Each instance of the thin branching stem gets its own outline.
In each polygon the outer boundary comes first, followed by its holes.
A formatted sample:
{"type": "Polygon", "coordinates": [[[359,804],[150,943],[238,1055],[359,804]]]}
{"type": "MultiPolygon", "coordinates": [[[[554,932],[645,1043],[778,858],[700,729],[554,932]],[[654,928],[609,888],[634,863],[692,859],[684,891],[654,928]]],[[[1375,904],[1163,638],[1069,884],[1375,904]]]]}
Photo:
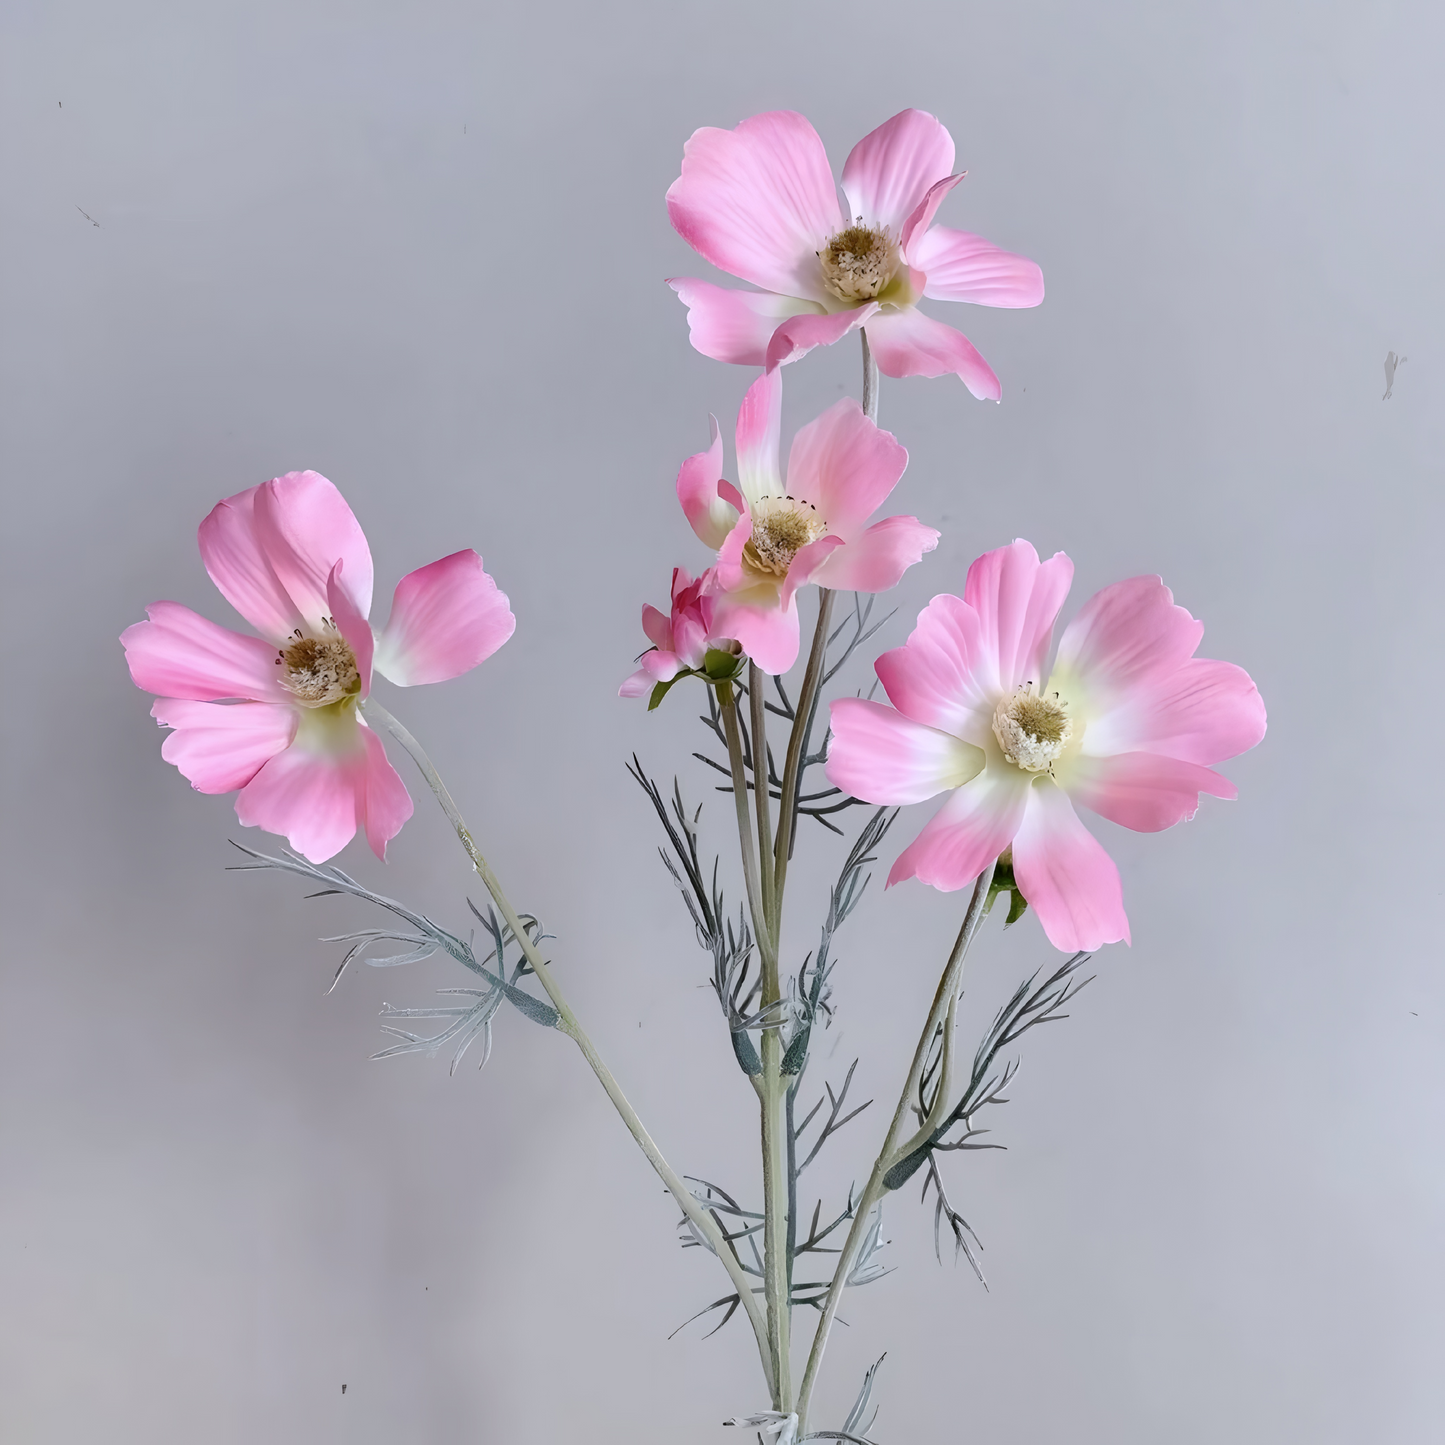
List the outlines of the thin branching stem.
{"type": "MultiPolygon", "coordinates": [[[[785,1244],[787,1203],[786,1112],[786,1083],[781,1074],[782,1046],[776,1020],[780,999],[776,938],[763,905],[749,813],[745,771],[747,766],[733,687],[724,681],[717,690],[729,760],[747,895],[761,964],[761,1073],[753,1078],[760,1102],[764,1201],[764,1299],[767,1341],[771,1364],[769,1379],[776,1409],[790,1408],[789,1306],[785,1244]]],[[[766,758],[755,730],[752,740],[752,760],[755,777],[765,779],[766,758]]],[[[761,712],[762,692],[755,674],[751,691],[754,706],[761,712]]],[[[761,802],[767,791],[765,782],[754,793],[761,802]]]]}
{"type": "MultiPolygon", "coordinates": [[[[780,903],[773,871],[767,864],[773,852],[768,787],[759,785],[754,790],[760,869],[761,899],[767,924],[772,934],[773,952],[776,957],[778,945],[776,918],[780,903]]],[[[765,778],[770,760],[766,736],[766,717],[763,673],[756,663],[750,661],[748,685],[754,779],[765,778]]]]}
{"type": "Polygon", "coordinates": [[[573,1039],[643,1153],[692,1224],[706,1240],[727,1271],[752,1324],[770,1389],[776,1388],[766,1320],[760,1310],[738,1256],[711,1213],[701,1206],[688,1186],[667,1161],[573,1013],[551,971],[467,827],[452,796],[418,740],[374,698],[368,697],[360,705],[368,720],[387,731],[416,763],[445,813],[473,865],[559,1015],[559,1028],[573,1039]]]}
{"type": "Polygon", "coordinates": [[[775,875],[774,890],[776,918],[780,928],[782,902],[797,813],[797,798],[805,744],[811,725],[823,676],[825,655],[834,596],[831,590],[820,587],[818,617],[808,662],[791,729],[780,791],[778,828],[773,861],[775,875]]]}
{"type": "Polygon", "coordinates": [[[991,860],[975,883],[962,926],[941,977],[931,1009],[919,1037],[912,1064],[891,1123],[858,1206],[824,1302],[796,1402],[800,1437],[804,1434],[808,1407],[841,1295],[858,1252],[863,1243],[874,1208],[887,1192],[884,1180],[891,1169],[907,1154],[898,1144],[938,1030],[955,995],[970,944],[984,916],[995,865],[991,860]]]}
{"type": "Polygon", "coordinates": [[[777,956],[772,937],[767,927],[762,901],[759,874],[748,804],[749,791],[745,771],[747,766],[737,712],[735,693],[730,683],[722,682],[716,686],[724,736],[728,752],[747,900],[765,977],[769,965],[776,972],[777,956]]]}

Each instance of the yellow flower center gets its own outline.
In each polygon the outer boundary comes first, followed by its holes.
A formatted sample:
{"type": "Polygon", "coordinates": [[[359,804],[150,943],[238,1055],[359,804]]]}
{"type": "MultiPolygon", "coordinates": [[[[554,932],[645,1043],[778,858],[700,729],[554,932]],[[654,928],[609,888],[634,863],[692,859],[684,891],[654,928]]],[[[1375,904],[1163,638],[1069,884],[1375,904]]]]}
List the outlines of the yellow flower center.
{"type": "Polygon", "coordinates": [[[855,224],[835,234],[818,254],[826,287],[837,298],[846,302],[861,302],[877,298],[899,270],[901,258],[897,243],[886,228],[877,229],[855,224]]]}
{"type": "Polygon", "coordinates": [[[762,497],[750,510],[752,525],[751,537],[743,549],[743,560],[755,570],[778,577],[785,577],[793,559],[800,549],[825,534],[827,525],[810,504],[786,497],[762,497]]]}
{"type": "Polygon", "coordinates": [[[283,668],[282,682],[304,708],[326,707],[360,691],[360,674],[354,653],[330,619],[325,619],[321,636],[308,636],[297,630],[293,639],[278,651],[277,666],[283,668]]]}
{"type": "Polygon", "coordinates": [[[1045,693],[1033,682],[1026,682],[1000,701],[995,710],[992,728],[1005,757],[1026,772],[1052,772],[1053,765],[1066,749],[1073,735],[1073,722],[1068,713],[1067,704],[1057,692],[1045,693]]]}

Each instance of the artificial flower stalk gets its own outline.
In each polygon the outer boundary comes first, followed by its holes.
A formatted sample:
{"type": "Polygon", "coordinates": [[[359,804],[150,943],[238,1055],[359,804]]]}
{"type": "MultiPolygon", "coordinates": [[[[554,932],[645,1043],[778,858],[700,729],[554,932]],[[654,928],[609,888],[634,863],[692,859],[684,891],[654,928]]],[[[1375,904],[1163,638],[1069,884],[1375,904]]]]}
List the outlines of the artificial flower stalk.
{"type": "Polygon", "coordinates": [[[372,696],[361,702],[362,710],[373,723],[386,730],[413,759],[452,826],[474,868],[498,908],[559,1015],[558,1029],[572,1038],[650,1164],[684,1212],[690,1224],[701,1234],[727,1271],[753,1327],[770,1390],[774,1390],[775,1363],[771,1356],[768,1323],[761,1315],[748,1278],[714,1216],[700,1206],[689,1187],[666,1160],[568,1004],[554,975],[536,948],[491,867],[475,841],[447,787],[418,740],[372,696]]]}
{"type": "Polygon", "coordinates": [[[789,738],[781,787],[779,821],[774,860],[776,909],[773,924],[775,932],[781,933],[781,902],[793,844],[797,810],[796,803],[801,769],[803,741],[818,703],[834,597],[832,589],[819,588],[818,616],[794,723],[789,738]]]}
{"type": "MultiPolygon", "coordinates": [[[[758,857],[753,864],[744,759],[732,690],[728,683],[719,688],[738,818],[740,848],[761,961],[762,1071],[752,1079],[760,1099],[764,1218],[764,1290],[774,1369],[773,1405],[785,1414],[792,1410],[791,1350],[791,1243],[796,1231],[792,1194],[796,1178],[789,1153],[794,1133],[789,1119],[797,1080],[783,1075],[780,1031],[782,996],[778,964],[784,891],[793,836],[803,740],[818,700],[833,600],[833,590],[820,586],[817,623],[790,735],[779,795],[778,832],[774,840],[769,817],[769,759],[762,669],[754,662],[749,663],[749,697],[758,857]]],[[[864,414],[875,427],[878,404],[878,373],[863,333],[864,414]]]]}
{"type": "Polygon", "coordinates": [[[751,1077],[760,1102],[764,1214],[763,1272],[766,1335],[771,1365],[769,1385],[775,1409],[787,1411],[792,1394],[790,1354],[790,1299],[783,1242],[787,1228],[786,1089],[783,1083],[779,1034],[781,998],[776,937],[765,900],[764,879],[771,881],[767,811],[768,790],[761,675],[753,663],[749,686],[758,844],[756,854],[748,801],[749,792],[734,690],[730,681],[719,684],[718,691],[728,752],[746,891],[761,963],[761,1071],[751,1077]]]}

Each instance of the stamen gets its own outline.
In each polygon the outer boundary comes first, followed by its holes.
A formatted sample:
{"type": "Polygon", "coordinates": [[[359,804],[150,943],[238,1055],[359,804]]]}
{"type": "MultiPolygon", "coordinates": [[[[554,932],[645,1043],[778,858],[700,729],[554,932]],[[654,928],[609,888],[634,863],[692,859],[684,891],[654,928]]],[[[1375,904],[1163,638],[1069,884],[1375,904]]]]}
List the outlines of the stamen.
{"type": "Polygon", "coordinates": [[[1067,702],[1056,692],[1044,693],[1033,681],[1021,685],[1010,695],[1001,700],[996,708],[992,728],[1006,758],[1026,772],[1052,772],[1053,765],[1066,749],[1073,735],[1073,722],[1067,711],[1067,702]]]}
{"type": "Polygon", "coordinates": [[[826,524],[811,504],[789,497],[764,497],[751,508],[752,529],[750,539],[743,548],[743,559],[756,570],[778,577],[785,577],[797,551],[826,533],[826,524]]]}
{"type": "Polygon", "coordinates": [[[284,667],[283,684],[304,707],[321,707],[340,701],[360,690],[360,674],[353,651],[329,618],[323,620],[323,636],[310,638],[297,629],[294,638],[278,654],[277,665],[284,667]]]}
{"type": "Polygon", "coordinates": [[[880,294],[898,271],[901,261],[897,243],[887,228],[875,229],[863,225],[861,221],[832,236],[825,248],[818,253],[826,287],[840,300],[851,302],[871,300],[880,294]]]}

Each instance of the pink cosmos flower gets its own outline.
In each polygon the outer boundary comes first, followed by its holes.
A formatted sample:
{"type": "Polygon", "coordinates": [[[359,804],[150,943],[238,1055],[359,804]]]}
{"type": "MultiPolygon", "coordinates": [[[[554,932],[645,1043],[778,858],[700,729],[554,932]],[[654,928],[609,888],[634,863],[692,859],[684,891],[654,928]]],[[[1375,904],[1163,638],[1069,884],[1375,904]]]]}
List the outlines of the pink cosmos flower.
{"type": "Polygon", "coordinates": [[[1011,845],[1014,877],[1054,946],[1070,952],[1130,938],[1116,866],[1074,812],[1079,804],[1136,831],[1157,831],[1194,816],[1202,793],[1233,799],[1238,790],[1209,767],[1259,743],[1267,726],[1264,705],[1250,676],[1233,664],[1193,657],[1203,630],[1156,576],[1136,577],[1096,593],[1064,630],[1051,673],[1045,668],[1053,626],[1072,579],[1072,563],[1062,552],[1042,563],[1030,543],[1019,541],[981,556],[969,569],[964,597],[934,597],[905,645],[879,657],[875,669],[894,707],[852,698],[832,703],[833,739],[825,771],[835,786],[878,805],[913,803],[950,790],[945,804],[893,866],[889,884],[914,876],[943,890],[961,889],[1011,845]]]}
{"type": "Polygon", "coordinates": [[[694,581],[683,568],[675,568],[672,577],[672,596],[670,616],[647,604],[642,609],[642,628],[654,646],[639,659],[641,667],[624,681],[619,690],[619,697],[636,697],[653,694],[658,685],[670,683],[682,673],[702,669],[708,649],[726,647],[731,640],[715,636],[713,625],[714,600],[708,593],[714,579],[712,569],[707,569],[694,581]]]}
{"type": "Polygon", "coordinates": [[[239,792],[235,808],[241,823],[284,835],[296,850],[318,864],[339,852],[361,826],[379,858],[412,812],[412,803],[379,738],[358,714],[358,702],[369,695],[373,668],[401,687],[446,680],[479,665],[512,635],[516,619],[474,550],[460,551],[409,574],[396,587],[388,626],[377,635],[368,623],[374,571],[366,537],[337,488],[314,471],[287,474],[220,502],[200,525],[199,544],[205,568],[220,591],[262,637],[234,633],[173,602],[157,602],[121,638],[135,684],[159,696],[151,715],[171,730],[161,751],[201,793],[239,792]]]}
{"type": "Polygon", "coordinates": [[[875,593],[896,586],[906,569],[935,547],[940,534],[912,517],[890,517],[868,527],[868,520],[896,486],[907,464],[907,452],[891,434],[878,428],[852,399],[841,400],[798,432],[791,445],[786,483],[780,468],[781,374],[765,372],[748,391],[740,408],[735,437],[740,490],[722,479],[723,445],[714,419],[712,446],[684,462],[677,480],[678,497],[697,536],[718,553],[712,585],[714,631],[738,640],[749,657],[767,672],[781,675],[793,665],[800,645],[796,590],[810,582],[826,588],[875,593]]]}
{"type": "Polygon", "coordinates": [[[958,375],[976,398],[1000,400],[1001,386],[993,371],[965,336],[916,309],[920,297],[1012,308],[1037,306],[1045,294],[1039,266],[971,234],[931,224],[943,197],[964,177],[952,173],[956,148],[949,133],[935,116],[906,109],[857,143],[843,168],[842,187],[849,209],[843,214],[824,145],[806,118],[785,110],[754,116],[731,130],[699,128],[686,143],[681,174],[666,193],[670,218],[677,232],[711,264],[762,289],[757,291],[730,290],[694,278],[668,281],[688,308],[692,345],[717,360],[773,368],[866,324],[869,344],[882,372],[892,377],[958,375]]]}

